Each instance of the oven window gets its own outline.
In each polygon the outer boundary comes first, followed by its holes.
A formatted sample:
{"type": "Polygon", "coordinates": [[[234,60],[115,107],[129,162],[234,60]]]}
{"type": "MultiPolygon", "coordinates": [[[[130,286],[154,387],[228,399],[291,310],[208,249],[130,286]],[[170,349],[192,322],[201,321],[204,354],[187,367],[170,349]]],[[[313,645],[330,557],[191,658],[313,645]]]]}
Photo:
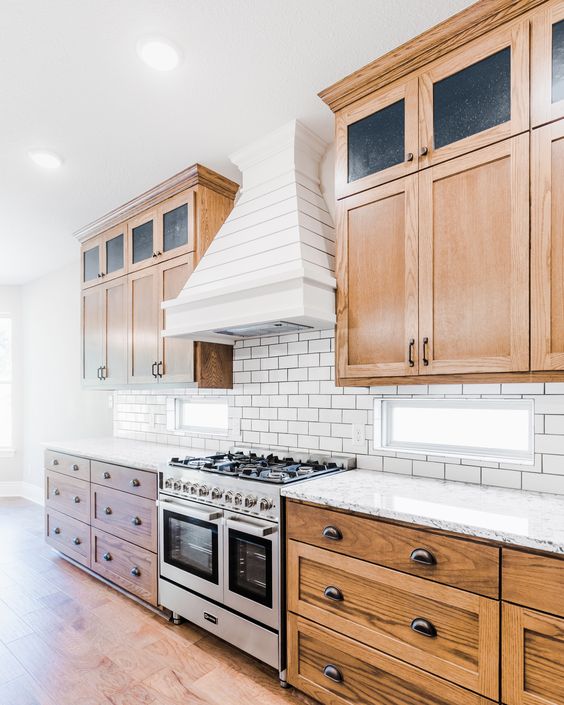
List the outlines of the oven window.
{"type": "Polygon", "coordinates": [[[258,537],[252,537],[247,534],[230,529],[229,534],[229,590],[233,592],[270,608],[272,607],[272,542],[258,537]]]}
{"type": "Polygon", "coordinates": [[[169,564],[218,585],[218,528],[215,524],[165,510],[163,531],[164,541],[164,561],[169,564]]]}

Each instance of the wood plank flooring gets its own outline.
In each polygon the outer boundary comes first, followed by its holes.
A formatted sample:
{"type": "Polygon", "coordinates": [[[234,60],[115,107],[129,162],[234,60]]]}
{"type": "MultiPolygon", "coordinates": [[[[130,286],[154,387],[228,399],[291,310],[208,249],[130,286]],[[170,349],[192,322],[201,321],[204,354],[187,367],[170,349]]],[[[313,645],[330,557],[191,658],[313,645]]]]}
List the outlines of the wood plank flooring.
{"type": "Polygon", "coordinates": [[[41,507],[22,499],[0,499],[0,705],[248,705],[315,705],[313,701],[294,690],[281,690],[275,671],[194,626],[187,624],[177,627],[135,603],[67,562],[44,544],[43,537],[43,513],[41,507]]]}

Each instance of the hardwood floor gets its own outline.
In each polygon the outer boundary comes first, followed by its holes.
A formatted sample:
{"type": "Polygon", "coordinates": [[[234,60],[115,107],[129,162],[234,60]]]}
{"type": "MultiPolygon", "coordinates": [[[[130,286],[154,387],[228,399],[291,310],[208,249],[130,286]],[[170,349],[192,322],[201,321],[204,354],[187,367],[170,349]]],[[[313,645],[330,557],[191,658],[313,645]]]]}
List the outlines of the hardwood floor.
{"type": "Polygon", "coordinates": [[[118,593],[64,560],[43,542],[43,513],[40,507],[22,499],[0,499],[0,705],[239,705],[249,703],[258,705],[315,704],[312,700],[294,690],[281,690],[276,672],[196,627],[187,624],[177,627],[118,593]]]}

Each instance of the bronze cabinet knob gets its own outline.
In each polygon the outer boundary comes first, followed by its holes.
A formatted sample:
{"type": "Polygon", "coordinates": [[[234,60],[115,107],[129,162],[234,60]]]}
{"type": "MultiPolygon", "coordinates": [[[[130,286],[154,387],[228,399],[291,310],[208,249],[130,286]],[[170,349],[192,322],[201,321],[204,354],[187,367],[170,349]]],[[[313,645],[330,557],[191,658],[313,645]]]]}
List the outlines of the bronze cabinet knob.
{"type": "Polygon", "coordinates": [[[110,515],[112,514],[112,510],[111,507],[107,506],[108,507],[105,507],[104,511],[106,515],[110,515]]]}
{"type": "Polygon", "coordinates": [[[139,568],[135,566],[131,570],[131,575],[135,577],[139,577],[141,574],[141,572],[139,568]]]}
{"type": "Polygon", "coordinates": [[[103,554],[103,560],[107,561],[111,561],[112,559],[111,553],[107,552],[103,554]]]}

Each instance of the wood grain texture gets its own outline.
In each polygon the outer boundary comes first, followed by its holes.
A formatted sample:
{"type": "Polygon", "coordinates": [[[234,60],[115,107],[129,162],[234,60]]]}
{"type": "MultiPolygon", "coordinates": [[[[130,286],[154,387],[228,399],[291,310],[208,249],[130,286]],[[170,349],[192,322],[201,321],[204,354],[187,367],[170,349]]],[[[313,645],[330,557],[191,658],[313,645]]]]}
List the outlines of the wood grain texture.
{"type": "Polygon", "coordinates": [[[90,464],[90,460],[85,458],[55,451],[50,450],[46,450],[44,456],[46,469],[52,469],[58,473],[84,480],[89,481],[91,469],[90,464]]]}
{"type": "Polygon", "coordinates": [[[104,296],[102,287],[92,287],[81,291],[81,380],[83,385],[96,387],[100,386],[99,370],[104,363],[104,296]]]}
{"type": "Polygon", "coordinates": [[[233,388],[233,347],[230,345],[224,345],[200,342],[195,344],[196,380],[200,388],[210,388],[229,389],[233,388]]]}
{"type": "Polygon", "coordinates": [[[110,388],[127,383],[128,373],[128,297],[129,291],[127,277],[121,277],[102,285],[103,313],[103,343],[104,353],[102,374],[103,380],[100,386],[110,388]]]}
{"type": "Polygon", "coordinates": [[[103,462],[95,460],[91,460],[91,479],[92,483],[129,493],[135,495],[155,500],[157,497],[157,487],[158,477],[156,473],[103,462]]]}
{"type": "Polygon", "coordinates": [[[428,149],[427,155],[420,159],[420,167],[427,167],[489,145],[526,131],[529,127],[529,21],[525,20],[500,29],[480,38],[427,67],[419,80],[419,118],[420,126],[419,145],[428,149]],[[434,119],[433,88],[434,84],[506,48],[511,48],[511,108],[509,121],[436,149],[433,130],[434,119]]]}
{"type": "Polygon", "coordinates": [[[342,198],[410,174],[416,171],[419,167],[418,116],[418,78],[412,78],[406,81],[393,85],[350,106],[345,110],[339,112],[336,117],[335,132],[336,153],[335,158],[335,190],[337,198],[342,198]],[[348,181],[348,129],[350,125],[401,100],[405,103],[405,128],[404,143],[405,161],[351,182],[348,181]],[[406,159],[409,152],[413,155],[411,160],[406,159]]]}
{"type": "Polygon", "coordinates": [[[199,186],[197,190],[197,200],[195,206],[196,238],[195,256],[194,263],[196,266],[202,257],[233,208],[235,193],[231,194],[227,194],[216,191],[205,186],[199,186]]]}
{"type": "Polygon", "coordinates": [[[353,102],[411,74],[420,71],[428,65],[491,31],[516,19],[542,5],[547,0],[480,0],[464,10],[391,51],[322,91],[319,96],[335,113],[353,102]]]}
{"type": "Polygon", "coordinates": [[[53,509],[88,524],[90,520],[90,498],[89,483],[85,481],[48,470],[45,474],[45,504],[47,509],[53,509]]]}
{"type": "Polygon", "coordinates": [[[116,490],[92,484],[91,489],[91,526],[125,540],[152,552],[157,553],[157,513],[155,501],[116,490]]]}
{"type": "Polygon", "coordinates": [[[499,602],[407,575],[352,558],[294,541],[288,541],[288,609],[337,632],[488,697],[497,699],[499,692],[499,602]],[[428,620],[436,630],[436,636],[431,638],[417,633],[410,626],[416,618],[428,620]],[[323,593],[328,586],[338,589],[342,597],[340,601],[330,599],[323,593]]]}
{"type": "Polygon", "coordinates": [[[410,378],[418,373],[418,293],[417,176],[409,176],[338,202],[337,225],[337,319],[336,362],[340,375],[347,378],[356,376],[371,377],[403,375],[410,378]],[[412,351],[413,366],[409,365],[410,339],[414,340],[412,351]]]}
{"type": "Polygon", "coordinates": [[[195,164],[164,181],[119,207],[75,232],[74,237],[82,242],[110,228],[136,216],[143,211],[152,207],[186,189],[200,185],[217,192],[233,200],[239,188],[238,184],[199,164],[195,164]]]}
{"type": "Polygon", "coordinates": [[[289,682],[327,705],[349,705],[353,703],[365,705],[463,705],[488,705],[491,701],[402,662],[398,660],[290,613],[288,620],[289,653],[288,676],[289,682]],[[335,666],[342,676],[342,681],[337,683],[326,677],[323,672],[327,665],[335,666]]]}
{"type": "Polygon", "coordinates": [[[564,560],[508,549],[502,549],[502,598],[508,601],[564,617],[564,560]]]}
{"type": "Polygon", "coordinates": [[[505,603],[502,604],[502,701],[507,705],[564,705],[564,620],[505,603]]]}
{"type": "Polygon", "coordinates": [[[154,384],[158,380],[152,375],[153,365],[159,362],[159,345],[159,272],[158,267],[151,267],[128,275],[129,297],[129,329],[128,333],[129,345],[128,378],[128,384],[154,384]]]}
{"type": "Polygon", "coordinates": [[[552,25],[564,19],[564,0],[551,0],[534,12],[531,18],[531,119],[532,127],[537,127],[544,124],[564,117],[564,100],[552,102],[552,25]]]}
{"type": "Polygon", "coordinates": [[[352,377],[348,378],[337,373],[336,385],[349,387],[362,386],[378,386],[416,384],[452,384],[461,383],[465,384],[496,383],[503,381],[504,383],[515,382],[533,383],[540,382],[564,382],[564,372],[552,370],[538,372],[504,373],[501,379],[499,373],[423,375],[408,377],[387,377],[383,378],[363,377],[352,377]]]}
{"type": "Polygon", "coordinates": [[[531,367],[536,370],[564,370],[564,200],[562,196],[564,185],[564,121],[560,121],[533,131],[531,147],[531,188],[532,192],[531,209],[531,367]]]}
{"type": "Polygon", "coordinates": [[[414,529],[361,516],[289,501],[287,505],[287,538],[293,540],[316,546],[430,580],[493,598],[499,598],[499,549],[483,544],[434,533],[426,530],[414,529]],[[433,553],[436,563],[430,566],[414,563],[410,558],[412,551],[417,548],[423,548],[433,553]],[[321,534],[326,526],[336,526],[342,534],[342,540],[329,540],[321,534]]]}
{"type": "Polygon", "coordinates": [[[54,548],[69,556],[85,566],[90,567],[90,525],[77,520],[53,510],[47,509],[45,513],[45,536],[46,542],[54,548]]]}
{"type": "Polygon", "coordinates": [[[447,374],[525,371],[529,369],[529,222],[528,135],[522,135],[422,171],[420,175],[419,206],[419,270],[420,274],[419,319],[420,339],[429,338],[428,365],[419,369],[426,374],[447,374]]]}

